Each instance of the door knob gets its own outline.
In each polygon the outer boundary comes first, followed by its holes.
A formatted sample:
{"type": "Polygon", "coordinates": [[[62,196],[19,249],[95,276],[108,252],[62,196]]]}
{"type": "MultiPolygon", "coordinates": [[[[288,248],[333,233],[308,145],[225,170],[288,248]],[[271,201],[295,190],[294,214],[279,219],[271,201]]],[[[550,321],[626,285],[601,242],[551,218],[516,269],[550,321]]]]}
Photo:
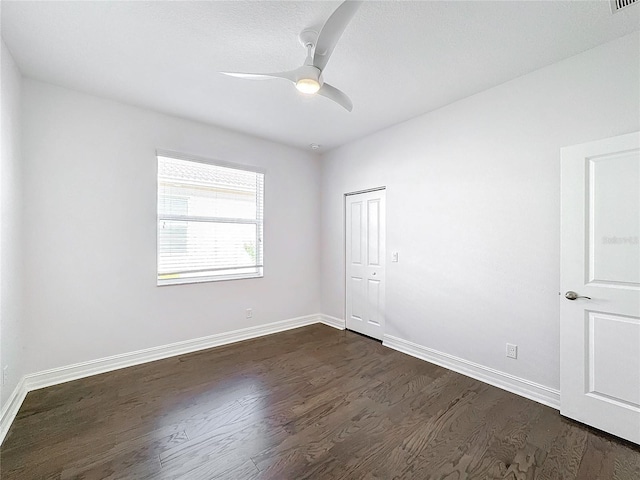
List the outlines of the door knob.
{"type": "Polygon", "coordinates": [[[374,272],[371,274],[375,276],[376,274],[376,272],[374,272]]]}
{"type": "Polygon", "coordinates": [[[581,296],[576,293],[577,292],[571,291],[567,291],[565,294],[565,298],[569,300],[575,300],[579,298],[583,298],[591,300],[591,297],[585,296],[581,296]]]}

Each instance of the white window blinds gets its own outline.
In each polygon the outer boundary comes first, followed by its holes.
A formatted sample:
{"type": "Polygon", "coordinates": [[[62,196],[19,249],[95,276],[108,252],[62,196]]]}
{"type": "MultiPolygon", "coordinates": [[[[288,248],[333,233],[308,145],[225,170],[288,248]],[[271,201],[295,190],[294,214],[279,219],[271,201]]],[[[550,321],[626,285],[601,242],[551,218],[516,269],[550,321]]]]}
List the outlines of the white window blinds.
{"type": "Polygon", "coordinates": [[[263,215],[264,173],[226,166],[158,155],[158,217],[157,236],[158,270],[157,283],[161,285],[230,279],[262,277],[263,273],[263,215]]]}

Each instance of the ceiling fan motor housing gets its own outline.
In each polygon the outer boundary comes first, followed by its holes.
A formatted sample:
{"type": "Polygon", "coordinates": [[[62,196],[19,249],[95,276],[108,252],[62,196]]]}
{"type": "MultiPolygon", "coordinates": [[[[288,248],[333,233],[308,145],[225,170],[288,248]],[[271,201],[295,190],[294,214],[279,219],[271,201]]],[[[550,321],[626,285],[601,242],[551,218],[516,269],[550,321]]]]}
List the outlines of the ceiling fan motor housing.
{"type": "Polygon", "coordinates": [[[295,78],[296,88],[301,92],[307,94],[314,94],[319,91],[323,84],[322,76],[321,72],[318,68],[311,65],[305,65],[295,70],[295,78]]]}
{"type": "Polygon", "coordinates": [[[310,79],[314,80],[322,86],[322,76],[321,72],[317,67],[310,65],[304,65],[296,70],[296,82],[302,79],[310,79]]]}

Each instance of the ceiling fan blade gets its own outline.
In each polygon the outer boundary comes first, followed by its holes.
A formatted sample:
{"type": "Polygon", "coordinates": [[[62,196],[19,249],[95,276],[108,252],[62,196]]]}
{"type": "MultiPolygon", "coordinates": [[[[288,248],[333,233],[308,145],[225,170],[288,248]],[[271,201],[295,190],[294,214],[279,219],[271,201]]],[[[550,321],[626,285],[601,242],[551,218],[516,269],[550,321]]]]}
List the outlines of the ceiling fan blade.
{"type": "Polygon", "coordinates": [[[349,0],[341,4],[332,14],[323,26],[316,43],[313,64],[322,71],[326,66],[333,51],[348,24],[363,1],[353,1],[349,0]]]}
{"type": "Polygon", "coordinates": [[[330,99],[337,103],[348,111],[351,112],[353,108],[353,104],[347,95],[338,89],[326,83],[324,83],[317,93],[318,94],[330,99]]]}
{"type": "Polygon", "coordinates": [[[286,72],[264,73],[251,73],[229,72],[219,72],[221,74],[238,78],[248,79],[269,80],[267,79],[281,78],[289,80],[295,83],[296,79],[293,71],[288,71],[286,72]]]}

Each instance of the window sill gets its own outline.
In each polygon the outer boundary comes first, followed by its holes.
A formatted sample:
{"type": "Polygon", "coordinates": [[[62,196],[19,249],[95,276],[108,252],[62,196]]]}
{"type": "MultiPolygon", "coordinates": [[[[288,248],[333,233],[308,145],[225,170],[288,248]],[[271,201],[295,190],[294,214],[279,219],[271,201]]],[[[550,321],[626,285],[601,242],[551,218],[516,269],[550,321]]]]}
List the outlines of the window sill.
{"type": "Polygon", "coordinates": [[[263,273],[258,273],[252,274],[229,275],[213,277],[187,278],[162,280],[157,282],[158,287],[177,285],[193,284],[215,282],[236,280],[240,280],[261,278],[265,277],[263,273]]]}

